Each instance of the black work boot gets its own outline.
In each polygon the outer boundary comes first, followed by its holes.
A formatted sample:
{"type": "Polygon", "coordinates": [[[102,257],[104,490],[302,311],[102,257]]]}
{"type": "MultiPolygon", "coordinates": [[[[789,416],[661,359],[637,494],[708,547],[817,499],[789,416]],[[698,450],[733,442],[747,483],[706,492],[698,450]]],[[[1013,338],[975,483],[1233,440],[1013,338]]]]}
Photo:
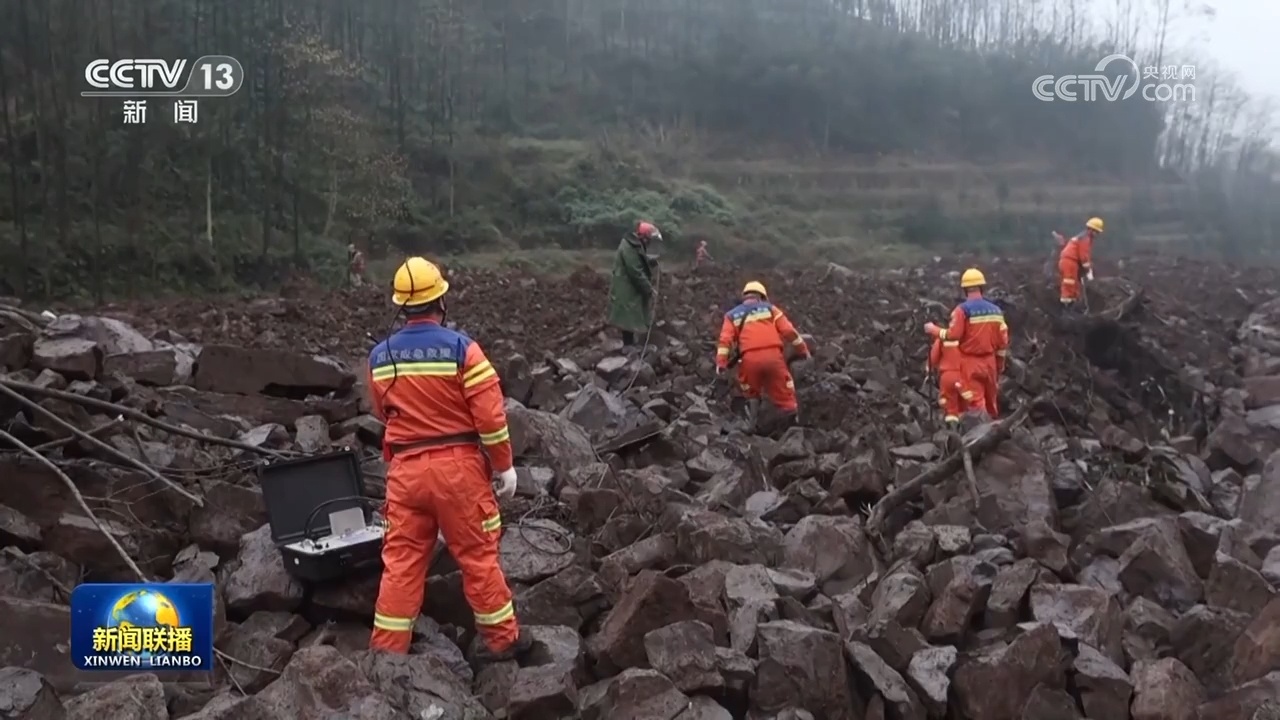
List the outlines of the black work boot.
{"type": "Polygon", "coordinates": [[[981,425],[991,422],[990,416],[983,410],[969,410],[961,416],[959,424],[959,429],[961,436],[965,435],[981,425]]]}
{"type": "Polygon", "coordinates": [[[532,648],[533,642],[532,637],[522,628],[516,641],[509,647],[501,651],[495,651],[482,643],[474,655],[474,662],[478,664],[488,664],[516,659],[528,653],[532,648]]]}
{"type": "Polygon", "coordinates": [[[947,454],[958,452],[962,446],[962,434],[959,419],[944,421],[945,445],[944,449],[947,454]]]}

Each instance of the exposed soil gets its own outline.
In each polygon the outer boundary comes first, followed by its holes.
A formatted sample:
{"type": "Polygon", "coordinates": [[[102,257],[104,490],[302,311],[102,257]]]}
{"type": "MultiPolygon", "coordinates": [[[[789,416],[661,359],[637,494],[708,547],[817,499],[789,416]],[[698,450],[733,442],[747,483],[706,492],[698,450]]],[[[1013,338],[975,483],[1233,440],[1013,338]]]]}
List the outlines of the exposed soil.
{"type": "MultiPolygon", "coordinates": [[[[1277,272],[1270,268],[1241,268],[1196,260],[1150,256],[1125,258],[1112,268],[1103,254],[1097,280],[1088,287],[1089,321],[1061,319],[1055,289],[1038,260],[999,259],[984,265],[993,298],[1005,308],[1013,336],[1015,364],[1005,387],[1010,406],[1047,388],[1065,398],[1092,393],[1094,383],[1111,381],[1169,431],[1188,432],[1200,418],[1193,389],[1204,382],[1231,385],[1229,349],[1243,315],[1276,291],[1277,272]],[[1102,316],[1139,291],[1143,301],[1122,322],[1106,321],[1102,316]]],[[[956,279],[962,260],[923,267],[841,277],[824,269],[750,271],[733,267],[713,267],[697,273],[682,268],[664,273],[660,279],[659,323],[688,323],[673,334],[704,338],[701,349],[710,360],[722,312],[731,305],[745,280],[760,279],[835,370],[853,357],[883,360],[912,385],[922,386],[927,340],[921,329],[926,321],[943,322],[957,300],[956,279]]],[[[224,343],[337,355],[358,364],[373,341],[386,335],[397,318],[382,285],[336,290],[300,284],[288,289],[281,298],[141,302],[101,308],[97,312],[127,320],[145,333],[172,328],[196,343],[224,343]]],[[[515,351],[535,362],[599,342],[608,292],[608,277],[583,267],[565,278],[533,277],[513,271],[470,270],[453,275],[449,317],[496,357],[515,351]]],[[[808,399],[807,423],[851,427],[880,416],[893,408],[865,407],[824,389],[808,399]]],[[[1116,418],[1138,422],[1145,434],[1155,429],[1140,418],[1116,418]]],[[[1066,408],[1067,420],[1083,421],[1066,408]]]]}

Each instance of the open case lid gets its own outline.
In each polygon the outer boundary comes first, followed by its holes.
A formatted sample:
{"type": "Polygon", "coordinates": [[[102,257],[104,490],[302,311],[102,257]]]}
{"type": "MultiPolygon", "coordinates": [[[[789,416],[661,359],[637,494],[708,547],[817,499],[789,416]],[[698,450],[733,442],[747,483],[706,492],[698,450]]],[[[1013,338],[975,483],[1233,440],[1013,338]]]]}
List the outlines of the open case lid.
{"type": "Polygon", "coordinates": [[[278,546],[303,540],[308,520],[318,507],[323,506],[312,520],[310,528],[312,538],[323,537],[331,532],[330,513],[360,507],[367,523],[372,519],[368,500],[364,500],[364,487],[359,454],[348,448],[334,453],[287,460],[269,461],[258,466],[258,477],[267,512],[273,540],[278,546]]]}

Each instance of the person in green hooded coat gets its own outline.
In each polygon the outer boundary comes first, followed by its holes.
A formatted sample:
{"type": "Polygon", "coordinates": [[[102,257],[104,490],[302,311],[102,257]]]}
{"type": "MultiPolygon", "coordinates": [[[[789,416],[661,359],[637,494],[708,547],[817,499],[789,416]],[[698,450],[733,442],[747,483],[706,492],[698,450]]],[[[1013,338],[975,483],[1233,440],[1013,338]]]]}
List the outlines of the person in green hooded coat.
{"type": "Polygon", "coordinates": [[[638,223],[636,229],[621,240],[614,260],[609,299],[608,323],[621,331],[624,344],[631,346],[643,342],[643,338],[653,319],[656,291],[653,281],[653,264],[647,253],[650,242],[662,240],[661,232],[652,223],[642,221],[638,223]]]}

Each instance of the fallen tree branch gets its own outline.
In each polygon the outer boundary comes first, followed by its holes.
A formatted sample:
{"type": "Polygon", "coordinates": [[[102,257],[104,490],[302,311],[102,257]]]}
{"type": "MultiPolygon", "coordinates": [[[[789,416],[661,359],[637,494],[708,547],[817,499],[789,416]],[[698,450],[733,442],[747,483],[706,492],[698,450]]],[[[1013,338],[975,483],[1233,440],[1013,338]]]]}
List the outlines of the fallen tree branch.
{"type": "Polygon", "coordinates": [[[607,323],[602,322],[598,322],[589,326],[585,326],[577,327],[562,335],[552,341],[552,345],[556,347],[571,347],[575,345],[580,341],[588,337],[604,330],[608,327],[607,323]]]}
{"type": "Polygon", "coordinates": [[[945,481],[965,466],[966,456],[977,458],[996,447],[1011,436],[1013,430],[1027,419],[1032,408],[1048,399],[1048,395],[1041,395],[1025,404],[1016,412],[1007,418],[987,426],[985,433],[962,444],[961,448],[940,462],[899,486],[879,500],[873,508],[866,525],[868,533],[879,535],[883,523],[887,516],[921,494],[925,487],[945,481]]]}
{"type": "Polygon", "coordinates": [[[37,414],[43,416],[87,443],[143,473],[180,494],[200,507],[205,504],[202,498],[188,491],[175,482],[161,475],[148,465],[123,453],[73,425],[37,403],[0,382],[0,393],[7,395],[37,414]]]}
{"type": "Polygon", "coordinates": [[[31,560],[29,556],[17,548],[10,546],[3,549],[3,554],[12,558],[21,563],[30,569],[42,575],[49,584],[61,593],[65,598],[69,600],[72,590],[55,577],[47,570],[41,567],[31,560]]]}
{"type": "MultiPolygon", "coordinates": [[[[82,511],[106,538],[119,557],[132,572],[140,583],[153,583],[121,545],[113,534],[105,528],[72,480],[50,460],[3,429],[0,429],[0,439],[9,442],[21,451],[46,467],[58,477],[71,493],[82,511]]],[[[225,663],[235,664],[254,670],[279,675],[280,671],[246,662],[215,648],[214,651],[217,658],[224,663],[224,669],[231,678],[230,669],[225,663]]],[[[15,549],[6,548],[4,552],[41,572],[52,585],[69,598],[72,591],[47,572],[35,566],[25,556],[19,555],[15,549]]],[[[232,677],[232,683],[239,685],[232,677]]]]}
{"type": "Polygon", "coordinates": [[[229,439],[210,435],[180,427],[151,417],[145,413],[117,404],[67,392],[0,378],[0,385],[16,392],[56,399],[78,404],[86,407],[117,414],[129,419],[144,423],[168,433],[211,444],[219,445],[284,460],[285,455],[276,451],[229,439]]]}
{"type": "MultiPolygon", "coordinates": [[[[33,449],[41,453],[45,453],[75,442],[78,438],[73,435],[34,446],[33,449]]],[[[118,417],[90,430],[86,431],[89,435],[97,436],[102,433],[119,426],[123,421],[123,417],[118,417]]]]}
{"type": "Polygon", "coordinates": [[[105,537],[116,553],[129,569],[136,575],[138,582],[146,583],[150,581],[112,533],[102,524],[70,477],[51,461],[3,429],[0,429],[0,440],[5,440],[53,472],[71,493],[82,511],[94,524],[105,537]]]}
{"type": "Polygon", "coordinates": [[[38,313],[14,306],[6,304],[0,304],[0,313],[16,317],[29,324],[27,329],[32,330],[37,330],[44,327],[49,323],[49,319],[38,313]]]}
{"type": "MultiPolygon", "coordinates": [[[[221,659],[232,664],[237,665],[252,670],[269,673],[276,675],[280,675],[282,671],[250,663],[230,655],[219,649],[215,648],[214,653],[221,659]]],[[[243,689],[240,690],[243,694],[243,689]]]]}

